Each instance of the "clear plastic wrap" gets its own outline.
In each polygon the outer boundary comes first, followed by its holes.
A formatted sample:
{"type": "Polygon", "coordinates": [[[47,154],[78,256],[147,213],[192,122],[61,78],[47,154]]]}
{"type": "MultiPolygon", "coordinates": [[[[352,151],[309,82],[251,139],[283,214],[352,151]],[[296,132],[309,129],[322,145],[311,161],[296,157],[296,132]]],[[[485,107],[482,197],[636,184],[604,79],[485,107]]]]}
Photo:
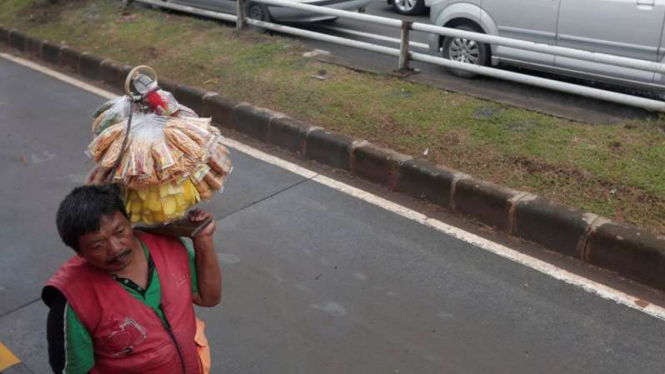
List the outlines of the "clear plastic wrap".
{"type": "Polygon", "coordinates": [[[118,98],[110,100],[103,104],[94,112],[92,130],[95,135],[98,135],[108,128],[127,119],[129,117],[131,105],[130,99],[126,96],[123,96],[118,98]]]}
{"type": "MultiPolygon", "coordinates": [[[[199,118],[193,110],[172,100],[166,109],[176,109],[165,111],[157,99],[165,97],[172,99],[172,94],[160,90],[158,97],[149,96],[155,91],[149,91],[134,97],[124,96],[105,102],[94,112],[92,130],[95,136],[86,153],[97,163],[86,180],[88,184],[118,183],[123,186],[126,208],[132,222],[149,225],[165,223],[184,216],[186,211],[203,199],[210,199],[216,191],[222,192],[226,178],[232,170],[228,151],[221,143],[221,135],[219,129],[211,125],[211,118],[199,118]],[[129,133],[125,139],[127,124],[133,107],[129,133]],[[132,99],[138,100],[136,104],[132,104],[132,99]]],[[[147,83],[153,84],[148,78],[147,83]]]]}

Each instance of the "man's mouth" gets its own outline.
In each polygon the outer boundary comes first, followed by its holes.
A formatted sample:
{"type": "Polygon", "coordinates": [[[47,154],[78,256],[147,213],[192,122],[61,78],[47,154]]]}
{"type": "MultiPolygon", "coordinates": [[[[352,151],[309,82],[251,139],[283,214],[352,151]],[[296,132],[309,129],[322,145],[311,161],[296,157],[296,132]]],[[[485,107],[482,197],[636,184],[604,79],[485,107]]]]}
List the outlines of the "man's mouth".
{"type": "Polygon", "coordinates": [[[115,256],[107,260],[107,264],[112,265],[120,264],[121,263],[126,260],[129,255],[130,253],[131,255],[131,251],[130,249],[126,249],[118,255],[115,256]]]}

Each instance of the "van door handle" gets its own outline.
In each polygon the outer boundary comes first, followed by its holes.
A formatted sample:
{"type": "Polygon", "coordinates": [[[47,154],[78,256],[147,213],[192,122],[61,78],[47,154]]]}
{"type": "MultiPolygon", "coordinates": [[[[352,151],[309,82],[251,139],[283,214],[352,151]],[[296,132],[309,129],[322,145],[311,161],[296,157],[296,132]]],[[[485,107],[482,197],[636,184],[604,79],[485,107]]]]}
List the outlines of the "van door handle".
{"type": "Polygon", "coordinates": [[[651,7],[655,6],[655,0],[637,0],[637,5],[640,6],[651,6],[651,7]]]}

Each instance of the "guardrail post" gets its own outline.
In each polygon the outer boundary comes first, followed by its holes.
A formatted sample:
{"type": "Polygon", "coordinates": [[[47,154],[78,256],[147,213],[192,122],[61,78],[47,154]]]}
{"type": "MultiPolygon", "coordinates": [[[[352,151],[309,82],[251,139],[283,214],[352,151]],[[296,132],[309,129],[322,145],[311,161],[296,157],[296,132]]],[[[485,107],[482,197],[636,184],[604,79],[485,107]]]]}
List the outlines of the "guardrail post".
{"type": "Polygon", "coordinates": [[[400,53],[398,69],[402,71],[411,70],[409,66],[410,55],[409,48],[409,36],[411,27],[413,22],[409,21],[402,21],[401,34],[400,53]]]}
{"type": "Polygon", "coordinates": [[[242,30],[244,29],[246,24],[245,19],[245,0],[237,0],[236,3],[237,10],[236,13],[237,18],[236,25],[236,29],[238,30],[242,30]]]}

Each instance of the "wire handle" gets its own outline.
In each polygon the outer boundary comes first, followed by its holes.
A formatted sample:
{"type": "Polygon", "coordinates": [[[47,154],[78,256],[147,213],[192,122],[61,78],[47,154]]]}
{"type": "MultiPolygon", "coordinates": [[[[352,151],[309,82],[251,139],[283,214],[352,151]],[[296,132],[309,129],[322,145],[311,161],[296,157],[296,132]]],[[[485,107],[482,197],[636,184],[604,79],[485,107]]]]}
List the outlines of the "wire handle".
{"type": "Polygon", "coordinates": [[[127,76],[125,81],[124,88],[124,93],[130,97],[134,97],[135,93],[131,90],[132,84],[132,80],[140,73],[146,74],[152,78],[155,82],[158,82],[157,74],[156,74],[155,70],[150,67],[146,65],[140,65],[133,68],[127,76]]]}

